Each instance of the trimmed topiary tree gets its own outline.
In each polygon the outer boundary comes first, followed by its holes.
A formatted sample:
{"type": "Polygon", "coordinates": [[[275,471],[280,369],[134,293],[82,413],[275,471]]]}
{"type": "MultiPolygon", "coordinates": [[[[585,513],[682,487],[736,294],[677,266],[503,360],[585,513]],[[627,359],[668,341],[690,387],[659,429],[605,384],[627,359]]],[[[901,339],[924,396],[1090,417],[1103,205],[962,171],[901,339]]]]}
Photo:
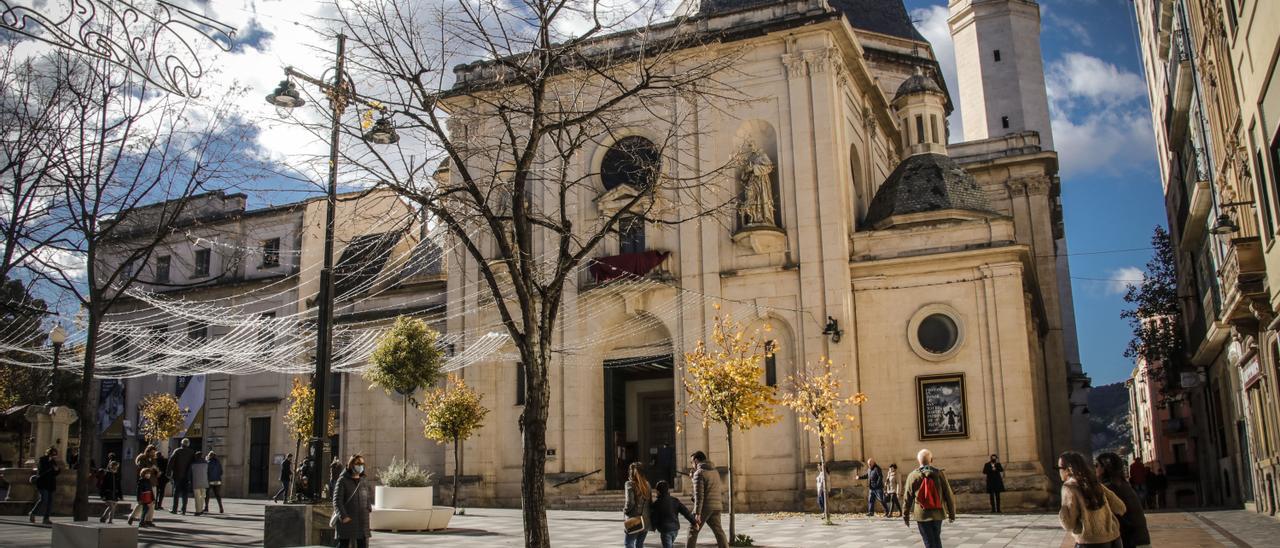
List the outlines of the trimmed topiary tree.
{"type": "Polygon", "coordinates": [[[424,421],[424,436],[440,443],[452,443],[454,451],[454,464],[452,505],[457,513],[461,473],[460,444],[471,437],[483,424],[483,420],[489,411],[481,402],[481,395],[467,385],[461,377],[450,374],[447,386],[427,393],[421,408],[426,414],[424,421]]]}
{"type": "Polygon", "coordinates": [[[407,411],[409,403],[417,404],[414,394],[417,390],[436,384],[440,378],[445,355],[439,345],[439,333],[429,327],[426,322],[420,319],[401,316],[379,342],[370,359],[370,365],[363,374],[365,380],[389,393],[394,391],[404,397],[402,416],[402,455],[407,459],[407,411]]]}

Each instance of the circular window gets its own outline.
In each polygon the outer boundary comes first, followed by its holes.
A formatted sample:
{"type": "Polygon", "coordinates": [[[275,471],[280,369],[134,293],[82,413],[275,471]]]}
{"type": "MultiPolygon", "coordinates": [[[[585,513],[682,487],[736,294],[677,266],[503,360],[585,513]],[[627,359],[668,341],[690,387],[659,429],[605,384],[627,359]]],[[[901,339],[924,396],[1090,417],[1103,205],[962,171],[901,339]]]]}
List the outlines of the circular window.
{"type": "Polygon", "coordinates": [[[655,182],[660,164],[660,155],[656,146],[648,139],[638,136],[629,136],[615,142],[604,155],[600,169],[603,185],[609,191],[625,183],[637,189],[647,189],[655,182]]]}
{"type": "Polygon", "coordinates": [[[935,313],[924,318],[918,326],[916,335],[920,345],[923,349],[933,354],[945,354],[955,347],[959,339],[958,327],[953,319],[945,314],[935,313]]]}

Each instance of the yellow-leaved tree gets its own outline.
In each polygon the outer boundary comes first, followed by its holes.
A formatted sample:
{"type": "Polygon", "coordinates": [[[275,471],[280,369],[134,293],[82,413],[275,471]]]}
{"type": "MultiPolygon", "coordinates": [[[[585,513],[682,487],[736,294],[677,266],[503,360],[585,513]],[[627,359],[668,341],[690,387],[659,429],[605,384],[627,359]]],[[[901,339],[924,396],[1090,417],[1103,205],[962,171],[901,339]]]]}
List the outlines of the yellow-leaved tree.
{"type": "Polygon", "coordinates": [[[413,395],[416,391],[436,384],[440,377],[445,357],[439,342],[440,335],[422,319],[399,316],[391,328],[379,341],[370,358],[370,364],[363,374],[364,379],[372,386],[378,386],[388,393],[394,391],[403,396],[402,409],[402,455],[407,461],[407,410],[410,403],[417,405],[413,395]]]}
{"type": "Polygon", "coordinates": [[[454,465],[452,503],[455,513],[457,512],[461,473],[460,444],[468,438],[483,425],[483,420],[489,411],[481,402],[481,395],[467,385],[461,377],[449,374],[447,385],[427,393],[421,406],[426,416],[423,421],[425,437],[440,443],[452,443],[454,450],[454,465]]]}
{"type": "Polygon", "coordinates": [[[704,427],[714,423],[723,425],[726,429],[728,454],[729,538],[736,539],[735,527],[733,473],[733,434],[735,430],[744,430],[777,422],[780,417],[773,412],[778,402],[774,388],[765,383],[764,360],[775,351],[762,335],[761,328],[749,332],[728,314],[716,316],[710,343],[699,341],[694,351],[685,353],[686,374],[683,379],[690,407],[701,417],[704,427]]]}
{"type": "MultiPolygon", "coordinates": [[[[789,392],[782,395],[781,403],[794,411],[804,430],[818,436],[819,442],[819,474],[826,473],[826,453],[828,439],[833,446],[841,441],[846,426],[855,426],[857,419],[852,413],[854,407],[861,406],[867,399],[863,393],[855,393],[847,396],[842,392],[839,380],[832,370],[832,362],[826,358],[820,358],[818,366],[812,367],[808,364],[794,375],[788,377],[789,392]]],[[[821,497],[827,502],[823,505],[824,522],[831,525],[828,496],[827,481],[823,481],[821,497]]]]}
{"type": "Polygon", "coordinates": [[[139,404],[140,432],[147,441],[155,443],[167,441],[177,434],[185,424],[185,419],[189,410],[181,408],[177,398],[173,394],[156,392],[145,396],[139,404]]]}
{"type": "MultiPolygon", "coordinates": [[[[299,455],[302,441],[310,439],[313,434],[315,397],[313,388],[309,382],[305,382],[301,377],[293,377],[289,399],[289,406],[283,418],[284,425],[291,438],[295,440],[295,455],[299,455]]],[[[329,409],[326,425],[326,437],[336,436],[338,430],[336,410],[329,409]]],[[[292,501],[292,493],[288,493],[285,498],[292,501]]],[[[290,482],[291,491],[295,488],[296,482],[290,482]]]]}

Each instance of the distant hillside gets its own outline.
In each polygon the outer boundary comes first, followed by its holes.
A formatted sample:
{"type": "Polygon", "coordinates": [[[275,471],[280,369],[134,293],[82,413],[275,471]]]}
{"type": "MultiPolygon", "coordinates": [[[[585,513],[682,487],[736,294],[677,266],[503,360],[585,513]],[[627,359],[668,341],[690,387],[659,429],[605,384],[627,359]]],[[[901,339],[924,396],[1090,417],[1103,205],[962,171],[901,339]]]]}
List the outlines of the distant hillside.
{"type": "Polygon", "coordinates": [[[1126,454],[1131,452],[1131,426],[1129,420],[1129,393],[1123,382],[1093,387],[1088,398],[1092,447],[1095,454],[1108,451],[1126,454]]]}

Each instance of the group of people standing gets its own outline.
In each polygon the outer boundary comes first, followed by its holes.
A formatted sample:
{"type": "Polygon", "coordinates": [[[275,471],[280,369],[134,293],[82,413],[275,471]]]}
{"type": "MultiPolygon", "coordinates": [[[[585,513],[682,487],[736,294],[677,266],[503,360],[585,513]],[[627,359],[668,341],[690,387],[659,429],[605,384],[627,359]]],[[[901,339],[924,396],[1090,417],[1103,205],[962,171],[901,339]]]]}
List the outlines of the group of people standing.
{"type": "Polygon", "coordinates": [[[1077,452],[1065,452],[1059,457],[1057,467],[1062,481],[1060,519],[1063,528],[1071,534],[1077,548],[1134,548],[1149,547],[1151,543],[1140,496],[1126,480],[1124,459],[1114,453],[1101,453],[1091,464],[1087,458],[1077,452]]]}
{"type": "MultiPolygon", "coordinates": [[[[134,459],[137,467],[136,490],[136,506],[127,521],[131,526],[136,518],[142,527],[153,527],[157,507],[163,509],[163,502],[167,486],[173,485],[171,514],[187,514],[189,501],[194,498],[194,516],[209,512],[210,501],[217,500],[219,513],[224,512],[221,490],[223,471],[222,463],[214,451],[204,453],[191,449],[189,440],[184,438],[167,458],[153,445],[149,445],[134,459]]],[[[114,504],[123,498],[123,493],[119,488],[119,465],[114,454],[110,454],[106,468],[101,471],[100,496],[110,504],[100,520],[110,522],[114,516],[114,504]]]]}
{"type": "Polygon", "coordinates": [[[1136,458],[1129,466],[1129,481],[1147,508],[1167,508],[1166,494],[1168,487],[1168,478],[1162,467],[1158,467],[1154,470],[1136,458]]]}

